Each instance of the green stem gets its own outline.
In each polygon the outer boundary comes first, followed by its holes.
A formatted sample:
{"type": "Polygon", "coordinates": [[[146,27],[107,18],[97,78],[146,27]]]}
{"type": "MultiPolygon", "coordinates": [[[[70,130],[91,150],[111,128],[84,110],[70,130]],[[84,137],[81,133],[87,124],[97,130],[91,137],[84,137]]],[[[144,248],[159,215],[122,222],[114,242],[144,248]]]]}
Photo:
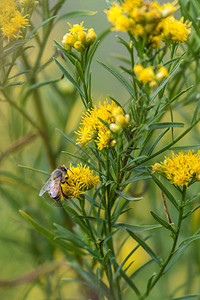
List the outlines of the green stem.
{"type": "Polygon", "coordinates": [[[150,286],[147,290],[145,294],[141,298],[141,300],[147,298],[150,293],[150,292],[162,276],[168,264],[173,256],[174,252],[176,248],[177,243],[180,231],[183,218],[184,202],[185,202],[186,194],[186,186],[183,187],[181,203],[179,207],[179,216],[176,231],[173,243],[171,250],[169,254],[163,263],[159,271],[152,281],[151,285],[150,286]]]}

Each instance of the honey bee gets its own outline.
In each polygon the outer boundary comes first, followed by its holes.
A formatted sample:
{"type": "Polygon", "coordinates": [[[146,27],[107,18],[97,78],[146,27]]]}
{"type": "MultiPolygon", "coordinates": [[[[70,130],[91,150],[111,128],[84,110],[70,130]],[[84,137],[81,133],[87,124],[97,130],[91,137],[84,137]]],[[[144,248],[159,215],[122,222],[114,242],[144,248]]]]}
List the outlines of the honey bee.
{"type": "Polygon", "coordinates": [[[56,201],[57,203],[60,199],[62,194],[62,189],[60,185],[61,182],[65,182],[67,179],[66,174],[67,176],[67,168],[63,165],[60,166],[52,172],[50,177],[41,189],[39,195],[40,196],[42,196],[47,190],[48,192],[50,197],[56,201]]]}

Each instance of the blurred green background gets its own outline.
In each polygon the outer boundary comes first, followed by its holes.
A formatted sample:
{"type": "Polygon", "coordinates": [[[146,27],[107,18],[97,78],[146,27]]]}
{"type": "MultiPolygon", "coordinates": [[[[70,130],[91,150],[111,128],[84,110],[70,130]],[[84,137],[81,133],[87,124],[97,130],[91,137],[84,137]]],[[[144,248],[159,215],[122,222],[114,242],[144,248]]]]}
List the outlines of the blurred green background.
{"type": "MultiPolygon", "coordinates": [[[[18,166],[20,165],[35,168],[51,173],[53,168],[49,163],[42,140],[37,133],[18,112],[6,102],[1,101],[0,120],[1,151],[0,162],[0,201],[1,205],[0,216],[0,299],[7,300],[12,299],[16,300],[49,299],[55,300],[74,299],[83,299],[81,287],[74,283],[69,283],[62,281],[63,277],[74,277],[73,270],[61,263],[65,260],[64,254],[33,229],[22,217],[17,210],[24,210],[46,227],[52,230],[54,222],[64,225],[69,222],[61,207],[57,205],[46,196],[41,198],[37,195],[48,176],[18,166]],[[20,278],[20,282],[16,280],[20,278]]],[[[68,165],[76,160],[60,152],[64,150],[73,152],[77,151],[71,144],[67,143],[56,129],[60,129],[73,138],[73,132],[78,126],[81,114],[84,108],[73,87],[65,77],[60,83],[45,86],[39,89],[43,109],[48,126],[50,142],[56,157],[56,165],[64,164],[68,165]]],[[[189,123],[199,100],[199,50],[200,38],[199,33],[193,29],[193,34],[187,45],[181,47],[180,52],[187,51],[185,63],[170,84],[168,93],[173,96],[178,88],[185,88],[193,84],[194,86],[191,92],[179,100],[174,106],[174,121],[189,123]]],[[[111,32],[102,41],[96,53],[92,66],[92,79],[93,89],[92,93],[94,101],[104,101],[107,97],[112,96],[125,106],[128,100],[128,95],[119,82],[101,67],[96,60],[104,62],[117,68],[119,64],[116,55],[126,55],[124,48],[118,44],[115,37],[119,33],[111,32]]],[[[200,291],[200,258],[199,243],[195,242],[184,254],[168,275],[161,280],[149,299],[155,300],[168,299],[177,290],[176,296],[200,291]]],[[[110,26],[103,11],[108,7],[106,1],[89,0],[79,1],[67,0],[58,15],[63,15],[68,12],[83,9],[98,11],[95,16],[64,19],[57,24],[51,33],[42,60],[43,64],[49,60],[55,52],[54,40],[61,42],[63,36],[68,30],[67,21],[72,24],[79,23],[84,19],[84,26],[88,28],[93,27],[97,35],[110,26]]],[[[147,190],[141,203],[136,203],[126,217],[131,222],[135,224],[152,224],[153,220],[149,212],[151,210],[162,210],[161,196],[153,183],[148,183],[147,190]]],[[[36,122],[40,122],[31,96],[21,102],[21,88],[12,88],[11,95],[12,99],[28,112],[36,122]]],[[[42,80],[59,78],[62,74],[53,61],[38,77],[38,82],[42,80]]],[[[154,245],[155,250],[161,257],[168,247],[168,233],[157,231],[159,243],[154,245]]],[[[190,219],[190,224],[184,224],[184,233],[186,237],[199,229],[200,220],[198,210],[190,219]]],[[[200,145],[199,131],[200,127],[196,126],[190,134],[184,138],[179,145],[200,145]]],[[[134,262],[132,269],[136,268],[148,260],[147,255],[140,249],[133,258],[134,262]]],[[[27,51],[26,55],[30,57],[33,62],[37,54],[37,46],[33,40],[28,43],[35,46],[27,51]]],[[[129,241],[119,259],[123,259],[134,246],[134,242],[129,241]]],[[[154,266],[150,266],[148,271],[136,280],[141,287],[154,266]]],[[[141,191],[145,183],[132,187],[134,193],[141,191]]],[[[34,24],[38,24],[42,21],[35,13],[32,18],[34,24]]],[[[189,192],[193,195],[199,193],[199,185],[195,184],[193,190],[189,192]]],[[[162,121],[170,121],[170,112],[167,112],[162,121]]],[[[133,299],[133,294],[126,295],[126,299],[133,299]]],[[[17,67],[21,68],[21,61],[17,60],[17,67]]],[[[190,13],[196,18],[195,11],[191,9],[190,13]]],[[[58,1],[52,1],[52,6],[58,1]]],[[[163,145],[168,141],[163,139],[163,145]]],[[[158,160],[164,159],[162,155],[158,160]]],[[[26,80],[22,75],[21,80],[26,80]]],[[[156,133],[155,138],[160,134],[156,133]]]]}

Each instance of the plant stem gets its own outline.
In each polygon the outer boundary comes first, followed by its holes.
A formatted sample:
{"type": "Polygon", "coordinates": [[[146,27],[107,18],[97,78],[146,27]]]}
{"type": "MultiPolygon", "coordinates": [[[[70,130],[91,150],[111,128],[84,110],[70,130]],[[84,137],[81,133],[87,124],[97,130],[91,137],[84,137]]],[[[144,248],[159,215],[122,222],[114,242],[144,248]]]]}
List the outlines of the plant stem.
{"type": "Polygon", "coordinates": [[[150,293],[150,292],[162,276],[168,264],[173,256],[174,252],[176,248],[177,243],[180,231],[183,218],[184,202],[185,202],[186,192],[186,186],[183,187],[181,203],[179,206],[179,214],[177,226],[175,235],[173,243],[171,250],[169,254],[163,263],[159,271],[152,281],[152,282],[149,288],[147,289],[145,294],[140,299],[142,300],[146,298],[147,298],[150,293]]]}

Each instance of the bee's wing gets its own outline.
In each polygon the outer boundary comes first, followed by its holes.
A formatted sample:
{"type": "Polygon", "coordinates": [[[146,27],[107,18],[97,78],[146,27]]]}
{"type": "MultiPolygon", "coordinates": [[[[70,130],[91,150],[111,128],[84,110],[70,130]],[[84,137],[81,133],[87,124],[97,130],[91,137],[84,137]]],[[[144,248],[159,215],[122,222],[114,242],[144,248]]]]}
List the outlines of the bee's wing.
{"type": "Polygon", "coordinates": [[[41,189],[39,195],[40,196],[42,196],[45,192],[49,190],[49,186],[51,178],[49,178],[41,189]]]}
{"type": "Polygon", "coordinates": [[[60,189],[60,178],[54,178],[56,179],[52,179],[49,183],[49,191],[50,197],[54,199],[54,198],[58,197],[58,196],[60,189]]]}

